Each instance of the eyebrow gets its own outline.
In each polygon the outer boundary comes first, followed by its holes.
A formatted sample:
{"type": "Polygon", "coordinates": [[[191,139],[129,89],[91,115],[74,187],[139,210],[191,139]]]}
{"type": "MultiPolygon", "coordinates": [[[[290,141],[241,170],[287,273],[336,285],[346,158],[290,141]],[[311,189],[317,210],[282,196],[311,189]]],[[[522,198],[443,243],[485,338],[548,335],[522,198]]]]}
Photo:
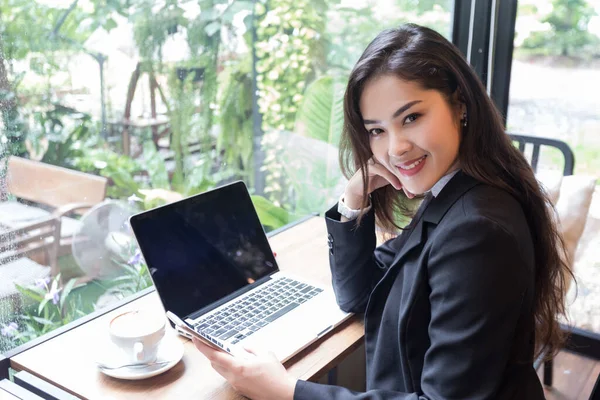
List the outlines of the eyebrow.
{"type": "MultiPolygon", "coordinates": [[[[393,119],[399,116],[406,111],[416,104],[422,102],[422,100],[416,100],[407,103],[399,108],[393,113],[392,118],[393,119]]],[[[374,120],[364,120],[363,122],[365,125],[376,124],[380,123],[382,121],[374,120]]]]}

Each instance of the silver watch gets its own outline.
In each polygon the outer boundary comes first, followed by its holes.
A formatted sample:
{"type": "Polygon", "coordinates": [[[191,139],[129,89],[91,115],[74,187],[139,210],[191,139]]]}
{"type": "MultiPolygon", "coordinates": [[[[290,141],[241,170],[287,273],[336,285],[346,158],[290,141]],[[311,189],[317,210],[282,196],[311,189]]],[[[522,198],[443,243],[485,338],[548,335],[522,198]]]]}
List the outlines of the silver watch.
{"type": "Polygon", "coordinates": [[[367,212],[371,209],[371,204],[369,204],[369,206],[363,210],[357,210],[349,208],[344,201],[344,192],[340,197],[338,203],[337,211],[343,216],[347,218],[348,220],[352,220],[356,219],[360,215],[361,211],[366,213],[367,212]]]}

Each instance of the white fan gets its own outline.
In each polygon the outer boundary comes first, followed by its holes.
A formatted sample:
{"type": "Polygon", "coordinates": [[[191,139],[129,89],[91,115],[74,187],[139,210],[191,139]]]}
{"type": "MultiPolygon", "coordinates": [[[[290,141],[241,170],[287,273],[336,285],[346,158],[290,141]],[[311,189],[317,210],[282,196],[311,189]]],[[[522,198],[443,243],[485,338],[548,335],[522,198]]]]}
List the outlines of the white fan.
{"type": "Polygon", "coordinates": [[[92,208],[82,216],[80,228],[73,234],[72,253],[77,264],[88,277],[96,279],[108,279],[118,276],[123,270],[119,263],[126,263],[135,247],[135,240],[132,235],[128,220],[136,211],[124,201],[106,200],[92,208]]]}

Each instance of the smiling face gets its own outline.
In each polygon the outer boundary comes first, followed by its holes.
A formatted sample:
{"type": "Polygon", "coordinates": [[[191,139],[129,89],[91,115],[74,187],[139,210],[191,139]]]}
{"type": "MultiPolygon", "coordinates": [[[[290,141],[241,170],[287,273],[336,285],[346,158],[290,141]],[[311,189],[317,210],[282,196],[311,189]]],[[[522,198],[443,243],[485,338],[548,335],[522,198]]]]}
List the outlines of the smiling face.
{"type": "Polygon", "coordinates": [[[458,168],[458,153],[460,141],[460,117],[463,111],[458,107],[451,107],[441,93],[435,90],[424,90],[418,84],[404,80],[392,75],[385,75],[374,78],[366,83],[360,99],[360,110],[366,130],[369,134],[370,147],[375,159],[398,177],[404,188],[414,194],[421,194],[431,189],[438,180],[448,173],[458,168]]]}

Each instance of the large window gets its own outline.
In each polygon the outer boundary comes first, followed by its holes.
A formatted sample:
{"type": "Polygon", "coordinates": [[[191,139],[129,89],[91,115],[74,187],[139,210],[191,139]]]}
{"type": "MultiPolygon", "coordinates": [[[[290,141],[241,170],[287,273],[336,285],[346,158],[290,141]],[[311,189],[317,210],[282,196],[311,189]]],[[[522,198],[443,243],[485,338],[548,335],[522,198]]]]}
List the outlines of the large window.
{"type": "MultiPolygon", "coordinates": [[[[600,178],[600,70],[600,5],[597,1],[579,0],[521,0],[517,14],[507,124],[507,129],[511,132],[562,140],[572,148],[575,154],[575,176],[570,185],[563,185],[559,198],[564,218],[563,227],[570,231],[571,237],[580,237],[575,254],[574,271],[579,283],[571,288],[569,311],[571,322],[577,327],[600,332],[600,314],[598,310],[600,303],[600,246],[600,196],[597,192],[592,198],[588,215],[584,198],[590,194],[578,182],[585,182],[585,177],[600,178]],[[578,215],[580,209],[587,215],[578,215]],[[583,233],[577,231],[584,228],[583,233]]],[[[562,171],[562,156],[557,152],[549,151],[541,154],[541,169],[550,173],[562,171]]]]}
{"type": "Polygon", "coordinates": [[[449,0],[432,1],[404,0],[338,1],[308,0],[212,0],[124,1],[0,0],[0,157],[2,161],[0,217],[0,353],[150,286],[151,281],[132,239],[126,219],[131,214],[239,179],[246,181],[266,231],[278,228],[310,213],[321,212],[336,200],[345,183],[337,164],[337,148],[341,127],[341,103],[346,77],[365,46],[381,29],[409,21],[431,26],[450,38],[453,2],[449,0]]]}

